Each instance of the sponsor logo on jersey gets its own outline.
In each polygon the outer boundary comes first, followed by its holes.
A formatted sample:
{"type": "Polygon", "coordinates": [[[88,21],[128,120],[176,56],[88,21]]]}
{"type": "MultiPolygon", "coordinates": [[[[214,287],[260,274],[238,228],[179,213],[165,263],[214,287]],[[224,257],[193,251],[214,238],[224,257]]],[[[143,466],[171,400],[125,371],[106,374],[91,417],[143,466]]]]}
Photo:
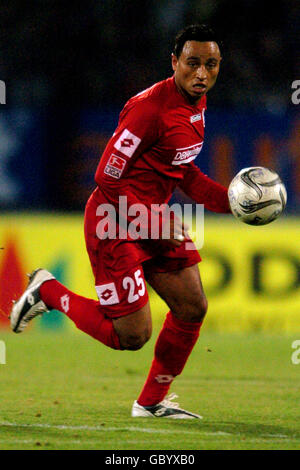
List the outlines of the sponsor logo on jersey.
{"type": "Polygon", "coordinates": [[[202,114],[200,113],[201,114],[197,114],[190,117],[190,122],[193,123],[198,121],[202,119],[202,114]]]}
{"type": "Polygon", "coordinates": [[[113,177],[117,179],[119,179],[121,176],[126,164],[126,160],[112,153],[104,169],[104,173],[113,177]]]}
{"type": "Polygon", "coordinates": [[[141,139],[133,134],[127,129],[125,129],[122,133],[121,135],[114,145],[115,148],[122,153],[127,156],[130,157],[132,156],[139,145],[141,141],[141,139]]]}
{"type": "Polygon", "coordinates": [[[113,305],[119,303],[119,298],[117,292],[116,287],[114,282],[110,283],[97,286],[95,286],[99,301],[101,305],[113,305]]]}
{"type": "Polygon", "coordinates": [[[191,146],[183,148],[176,149],[176,153],[175,157],[172,162],[172,165],[178,165],[182,164],[187,163],[195,159],[200,152],[202,148],[204,142],[200,142],[191,146]]]}

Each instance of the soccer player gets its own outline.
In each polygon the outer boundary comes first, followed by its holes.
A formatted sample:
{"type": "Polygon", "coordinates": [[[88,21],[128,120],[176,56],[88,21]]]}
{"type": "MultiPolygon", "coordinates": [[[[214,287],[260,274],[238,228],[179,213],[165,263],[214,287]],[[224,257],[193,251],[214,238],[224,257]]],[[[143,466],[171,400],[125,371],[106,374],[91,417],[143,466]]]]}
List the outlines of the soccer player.
{"type": "Polygon", "coordinates": [[[190,25],[177,34],[172,60],[173,76],[154,85],[130,99],[121,112],[117,129],[109,141],[99,163],[95,177],[97,186],[87,203],[85,213],[85,233],[86,245],[95,278],[95,285],[99,301],[86,298],[73,293],[60,283],[45,269],[37,269],[31,274],[28,287],[19,300],[15,302],[11,312],[11,327],[15,333],[22,332],[31,319],[52,309],[61,310],[83,331],[111,348],[122,350],[139,350],[151,336],[151,313],[145,280],[149,283],[170,308],[156,342],[153,361],[143,389],[132,407],[132,417],[202,418],[200,416],[182,409],[173,401],[174,395],[166,397],[172,381],[181,373],[197,340],[207,308],[207,302],[202,286],[198,265],[201,260],[197,250],[186,249],[191,242],[184,226],[176,217],[171,219],[169,240],[162,240],[161,232],[166,222],[162,213],[159,226],[159,239],[143,238],[134,239],[129,233],[121,238],[121,222],[117,223],[116,237],[104,237],[105,228],[103,207],[113,206],[121,218],[133,223],[133,217],[120,210],[120,197],[125,197],[128,208],[141,203],[148,211],[144,226],[151,235],[152,204],[166,204],[177,186],[197,203],[202,204],[209,210],[221,213],[230,213],[227,189],[203,174],[193,161],[201,150],[204,138],[206,95],[216,82],[221,60],[220,43],[214,31],[205,25],[190,25]]]}

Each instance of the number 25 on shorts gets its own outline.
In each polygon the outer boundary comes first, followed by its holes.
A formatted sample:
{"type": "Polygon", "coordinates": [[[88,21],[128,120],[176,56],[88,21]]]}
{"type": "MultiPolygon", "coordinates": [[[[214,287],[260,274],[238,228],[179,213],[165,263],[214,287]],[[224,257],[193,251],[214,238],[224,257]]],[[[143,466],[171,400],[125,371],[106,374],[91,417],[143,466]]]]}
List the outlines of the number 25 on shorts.
{"type": "Polygon", "coordinates": [[[145,282],[143,278],[141,269],[137,269],[132,276],[126,275],[121,281],[121,286],[118,281],[118,291],[115,282],[112,282],[96,286],[96,289],[100,304],[105,306],[119,304],[125,302],[131,304],[138,301],[142,297],[146,294],[146,289],[145,282]],[[123,295],[125,290],[125,296],[123,295]]]}
{"type": "Polygon", "coordinates": [[[137,301],[139,298],[144,296],[146,288],[145,289],[145,284],[144,280],[141,276],[141,271],[139,268],[134,274],[134,280],[133,278],[128,276],[124,277],[122,284],[123,288],[128,291],[128,303],[132,303],[137,301]],[[136,288],[135,290],[136,285],[139,288],[137,292],[136,294],[135,292],[136,288]]]}

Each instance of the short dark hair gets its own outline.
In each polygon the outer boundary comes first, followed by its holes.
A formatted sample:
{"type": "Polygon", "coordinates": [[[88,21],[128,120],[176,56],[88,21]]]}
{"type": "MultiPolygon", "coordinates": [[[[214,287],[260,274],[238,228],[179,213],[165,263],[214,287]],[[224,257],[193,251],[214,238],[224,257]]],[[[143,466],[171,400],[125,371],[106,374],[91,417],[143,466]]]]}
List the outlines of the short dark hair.
{"type": "Polygon", "coordinates": [[[182,51],[185,43],[192,40],[202,42],[212,41],[217,43],[221,51],[222,42],[218,35],[212,28],[205,24],[194,24],[186,27],[180,31],[177,35],[175,39],[174,51],[173,52],[178,59],[182,51]]]}

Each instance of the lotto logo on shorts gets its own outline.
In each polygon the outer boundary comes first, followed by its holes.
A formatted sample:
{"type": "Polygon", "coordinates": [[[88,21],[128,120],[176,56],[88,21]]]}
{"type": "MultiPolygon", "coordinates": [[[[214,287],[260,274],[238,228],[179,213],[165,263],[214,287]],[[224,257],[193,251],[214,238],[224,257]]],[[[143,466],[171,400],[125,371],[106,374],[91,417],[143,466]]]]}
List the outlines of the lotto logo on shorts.
{"type": "Polygon", "coordinates": [[[119,179],[121,176],[126,164],[126,160],[116,155],[112,154],[111,155],[106,166],[104,170],[104,173],[113,177],[117,179],[119,179]]]}
{"type": "Polygon", "coordinates": [[[110,283],[104,285],[96,286],[96,291],[101,305],[113,305],[119,303],[119,298],[117,292],[116,287],[114,282],[110,283]]]}
{"type": "Polygon", "coordinates": [[[125,129],[122,133],[121,135],[114,145],[115,148],[126,156],[131,157],[139,145],[141,141],[141,139],[133,134],[127,129],[125,129]]]}

